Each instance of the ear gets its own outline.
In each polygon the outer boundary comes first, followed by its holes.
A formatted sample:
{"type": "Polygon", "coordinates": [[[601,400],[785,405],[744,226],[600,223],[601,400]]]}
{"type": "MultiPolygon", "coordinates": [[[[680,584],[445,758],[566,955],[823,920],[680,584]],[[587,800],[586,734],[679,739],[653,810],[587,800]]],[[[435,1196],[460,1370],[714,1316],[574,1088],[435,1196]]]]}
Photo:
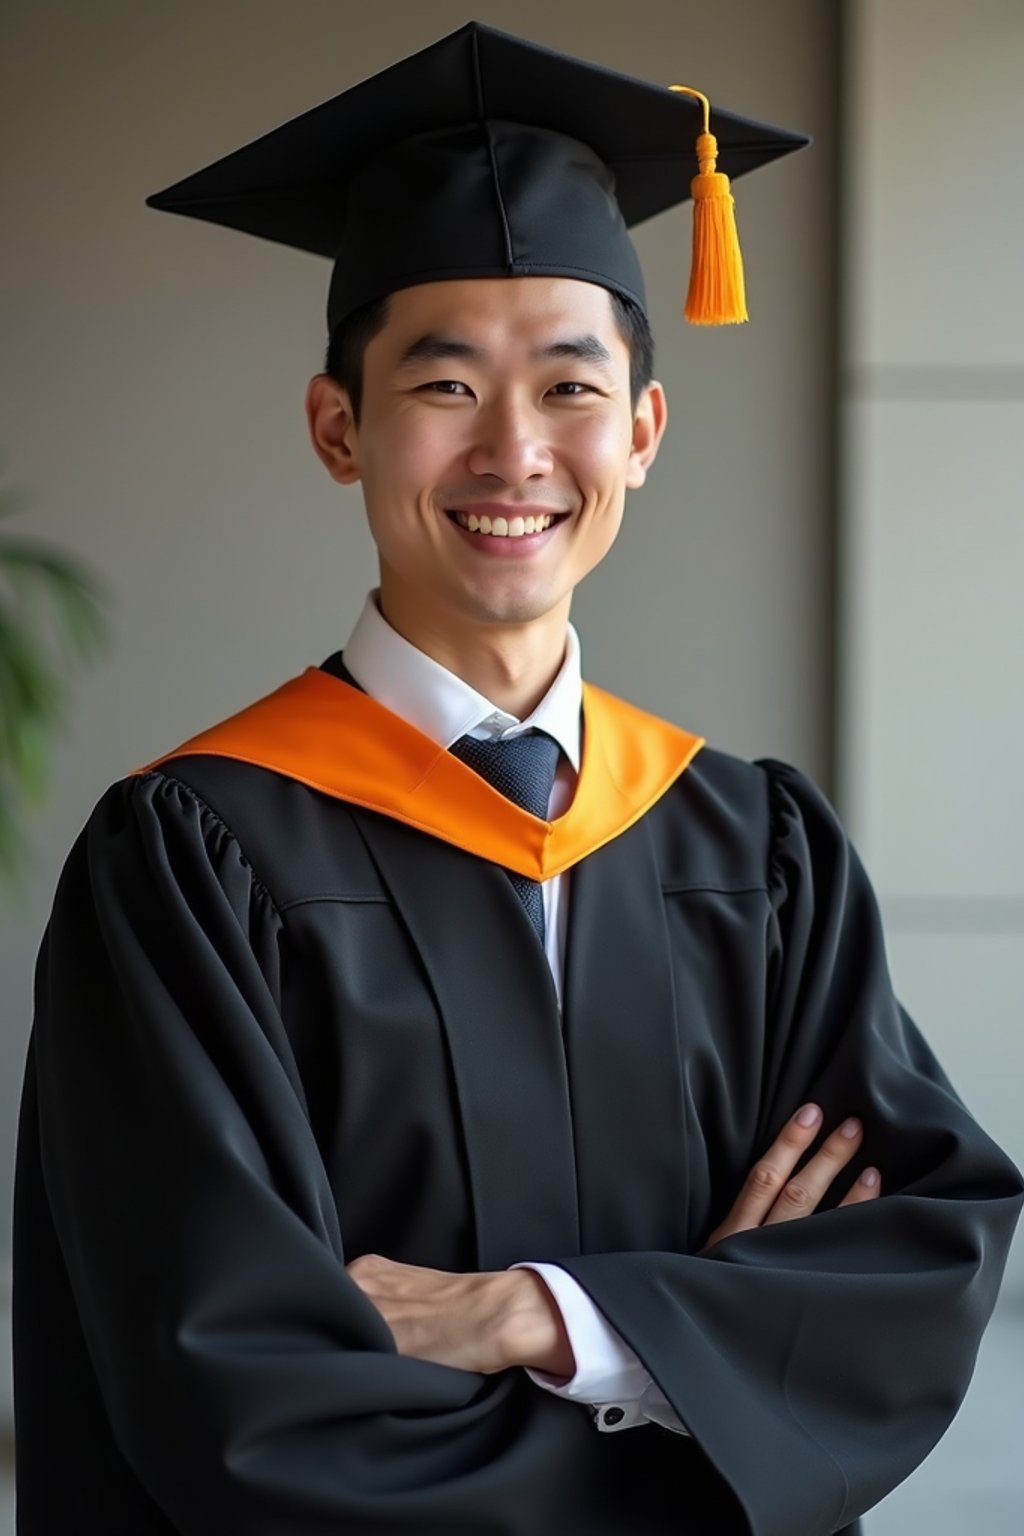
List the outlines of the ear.
{"type": "Polygon", "coordinates": [[[306,391],[305,406],[310,436],[314,450],[329,474],[337,483],[345,485],[357,482],[361,477],[358,448],[358,433],[353,417],[350,398],[345,388],[329,375],[321,373],[311,379],[306,391]]]}
{"type": "Polygon", "coordinates": [[[647,470],[655,459],[667,422],[667,401],[663,387],[656,381],[652,381],[643,391],[634,417],[632,441],[626,474],[626,486],[631,489],[640,488],[645,483],[647,470]]]}

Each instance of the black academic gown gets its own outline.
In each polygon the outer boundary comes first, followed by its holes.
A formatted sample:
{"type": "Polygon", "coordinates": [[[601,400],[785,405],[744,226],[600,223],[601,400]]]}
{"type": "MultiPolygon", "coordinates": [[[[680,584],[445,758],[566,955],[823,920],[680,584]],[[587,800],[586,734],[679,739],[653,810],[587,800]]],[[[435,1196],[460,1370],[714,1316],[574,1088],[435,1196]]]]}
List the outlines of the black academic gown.
{"type": "Polygon", "coordinates": [[[504,872],[477,856],[256,766],[211,756],[182,756],[108,790],[67,859],[40,955],[18,1148],[14,1306],[20,1536],[337,1536],[349,1532],[495,1536],[821,1536],[845,1528],[919,1464],[948,1424],[965,1391],[1020,1203],[1020,1177],[968,1114],[890,990],[876,906],[863,871],[825,800],[797,771],[774,762],[751,765],[707,748],[638,823],[573,868],[563,1019],[542,950],[504,872]],[[389,1329],[343,1268],[371,1250],[400,1261],[465,1272],[542,1259],[564,1265],[641,1358],[693,1436],[649,1426],[601,1435],[585,1409],[539,1390],[519,1368],[488,1377],[398,1356],[389,1329]],[[827,1128],[853,1113],[866,1122],[863,1156],[884,1170],[882,1200],[738,1235],[699,1255],[753,1162],[807,1098],[822,1103],[827,1128]]]}

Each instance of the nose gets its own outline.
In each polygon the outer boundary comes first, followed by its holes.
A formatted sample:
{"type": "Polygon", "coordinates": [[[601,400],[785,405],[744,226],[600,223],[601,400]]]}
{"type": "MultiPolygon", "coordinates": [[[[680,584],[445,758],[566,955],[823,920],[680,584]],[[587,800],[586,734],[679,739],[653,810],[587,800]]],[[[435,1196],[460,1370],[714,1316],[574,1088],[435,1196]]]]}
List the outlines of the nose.
{"type": "Polygon", "coordinates": [[[468,456],[468,468],[475,476],[496,476],[508,485],[518,485],[536,477],[549,475],[554,467],[554,460],[539,414],[528,404],[505,398],[494,402],[474,415],[474,440],[468,456]]]}

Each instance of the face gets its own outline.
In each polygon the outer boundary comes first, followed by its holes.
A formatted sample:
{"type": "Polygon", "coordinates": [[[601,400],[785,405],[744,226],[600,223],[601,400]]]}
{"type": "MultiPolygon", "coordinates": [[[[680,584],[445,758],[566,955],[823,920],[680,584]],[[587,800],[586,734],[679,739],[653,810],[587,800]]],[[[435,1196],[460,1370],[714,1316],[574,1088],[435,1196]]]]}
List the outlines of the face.
{"type": "Polygon", "coordinates": [[[380,556],[381,605],[388,619],[409,637],[566,623],[573,589],[608,552],[620,527],[626,489],[641,486],[665,425],[664,399],[659,385],[651,385],[633,412],[630,402],[628,349],[618,332],[607,290],[568,278],[446,280],[394,293],[387,323],[366,347],[361,418],[356,428],[345,391],[323,374],[312,382],[307,403],[314,444],[333,477],[343,483],[361,481],[370,528],[380,556]]]}

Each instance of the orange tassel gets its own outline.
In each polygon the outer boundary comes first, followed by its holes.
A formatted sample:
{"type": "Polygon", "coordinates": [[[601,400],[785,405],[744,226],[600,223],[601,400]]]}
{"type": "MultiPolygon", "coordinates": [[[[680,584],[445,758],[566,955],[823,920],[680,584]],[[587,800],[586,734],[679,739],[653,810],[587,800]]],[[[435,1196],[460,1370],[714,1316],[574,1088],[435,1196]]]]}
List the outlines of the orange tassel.
{"type": "Polygon", "coordinates": [[[717,171],[717,141],[709,130],[710,105],[706,97],[688,86],[670,86],[672,90],[692,96],[701,101],[704,112],[704,130],[697,139],[698,173],[690,183],[694,203],[692,264],[689,289],[684,309],[684,317],[693,324],[715,325],[740,323],[748,320],[742,260],[728,175],[717,171]]]}

